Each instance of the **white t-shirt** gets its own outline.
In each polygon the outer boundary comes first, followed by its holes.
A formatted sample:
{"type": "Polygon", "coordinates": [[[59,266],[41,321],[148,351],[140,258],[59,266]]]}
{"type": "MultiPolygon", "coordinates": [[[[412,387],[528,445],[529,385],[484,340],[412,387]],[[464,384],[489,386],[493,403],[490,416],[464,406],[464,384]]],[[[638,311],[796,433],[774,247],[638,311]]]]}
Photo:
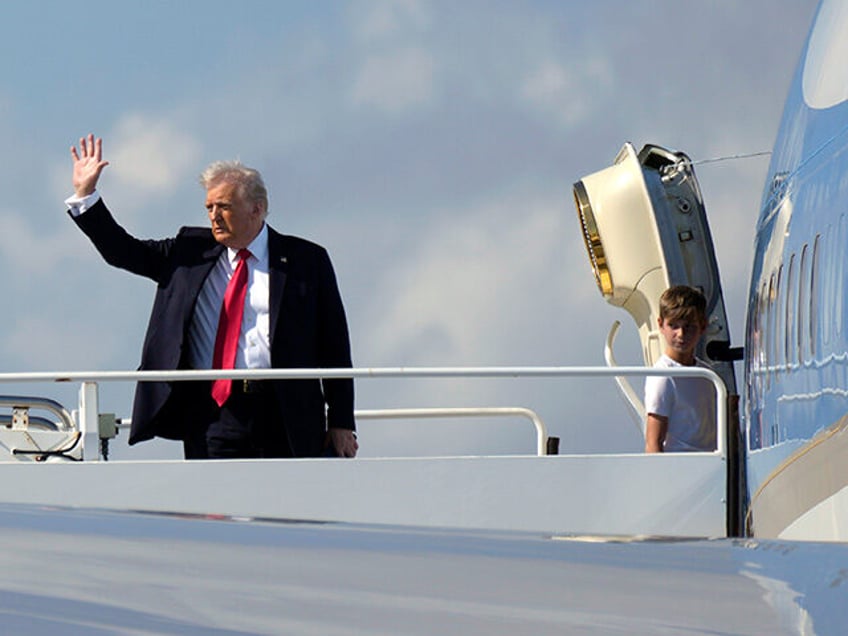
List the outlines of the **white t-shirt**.
{"type": "MultiPolygon", "coordinates": [[[[648,376],[645,381],[645,409],[647,414],[652,414],[668,418],[668,429],[663,447],[665,451],[714,451],[716,446],[715,391],[711,382],[702,378],[648,376]]],[[[664,354],[654,364],[654,368],[678,368],[684,366],[664,354]]],[[[696,366],[710,368],[708,364],[696,358],[696,366]]]]}

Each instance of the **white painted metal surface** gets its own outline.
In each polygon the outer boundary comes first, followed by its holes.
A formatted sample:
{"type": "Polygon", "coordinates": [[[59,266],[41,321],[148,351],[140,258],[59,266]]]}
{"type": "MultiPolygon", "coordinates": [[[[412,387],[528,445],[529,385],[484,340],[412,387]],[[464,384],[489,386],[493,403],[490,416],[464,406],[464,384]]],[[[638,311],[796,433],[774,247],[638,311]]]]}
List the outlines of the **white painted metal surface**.
{"type": "Polygon", "coordinates": [[[609,455],[380,459],[339,460],[335,459],[129,462],[19,463],[0,463],[0,502],[59,506],[228,515],[246,517],[508,530],[535,530],[544,532],[715,537],[725,535],[724,462],[717,455],[702,453],[683,455],[609,455]]]}
{"type": "MultiPolygon", "coordinates": [[[[725,392],[723,382],[712,372],[697,368],[674,369],[671,374],[707,377],[716,387],[719,420],[718,449],[715,453],[421,458],[254,460],[97,462],[97,381],[153,379],[181,380],[225,376],[229,372],[125,372],[0,375],[0,381],[42,381],[46,379],[82,382],[78,416],[85,445],[85,462],[32,463],[0,462],[0,502],[75,507],[225,515],[245,517],[407,525],[414,526],[605,534],[716,537],[726,534],[725,392]]],[[[503,368],[467,369],[323,369],[238,371],[236,377],[368,377],[571,376],[654,375],[666,371],[638,367],[598,368],[503,368]]],[[[546,440],[539,439],[537,452],[546,440]]]]}
{"type": "Polygon", "coordinates": [[[841,634],[848,621],[844,564],[848,559],[848,546],[747,541],[564,541],[539,533],[458,532],[372,526],[256,523],[0,506],[0,609],[4,633],[35,635],[148,634],[219,635],[433,635],[492,636],[584,634],[841,634]]]}

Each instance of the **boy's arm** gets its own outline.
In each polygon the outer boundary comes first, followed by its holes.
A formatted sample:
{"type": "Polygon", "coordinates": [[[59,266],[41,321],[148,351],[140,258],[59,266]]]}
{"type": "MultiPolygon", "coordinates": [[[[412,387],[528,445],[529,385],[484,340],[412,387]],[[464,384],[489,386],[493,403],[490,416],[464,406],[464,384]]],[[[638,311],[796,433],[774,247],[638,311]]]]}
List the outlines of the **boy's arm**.
{"type": "Polygon", "coordinates": [[[645,453],[652,453],[663,452],[663,445],[668,429],[668,418],[660,415],[649,413],[646,420],[645,445],[645,453]]]}

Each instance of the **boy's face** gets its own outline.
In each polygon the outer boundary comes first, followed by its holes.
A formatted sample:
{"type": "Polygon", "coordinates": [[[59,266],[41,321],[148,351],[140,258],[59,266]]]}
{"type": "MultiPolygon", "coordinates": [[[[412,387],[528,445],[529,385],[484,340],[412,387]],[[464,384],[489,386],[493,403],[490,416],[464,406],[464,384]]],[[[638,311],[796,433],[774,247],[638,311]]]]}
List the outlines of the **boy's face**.
{"type": "Polygon", "coordinates": [[[695,349],[706,327],[706,323],[684,319],[666,319],[658,320],[660,330],[667,344],[667,354],[674,359],[682,358],[687,361],[694,356],[695,349]]]}

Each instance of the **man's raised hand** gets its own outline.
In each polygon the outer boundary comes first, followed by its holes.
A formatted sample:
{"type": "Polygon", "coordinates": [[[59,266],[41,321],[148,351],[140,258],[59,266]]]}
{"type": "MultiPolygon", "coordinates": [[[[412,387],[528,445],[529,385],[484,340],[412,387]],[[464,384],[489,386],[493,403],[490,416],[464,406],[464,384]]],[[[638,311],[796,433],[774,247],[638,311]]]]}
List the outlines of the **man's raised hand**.
{"type": "Polygon", "coordinates": [[[94,134],[90,134],[86,137],[80,138],[78,153],[76,146],[71,146],[71,153],[74,164],[72,182],[76,196],[81,197],[88,196],[94,192],[101,172],[110,162],[102,160],[102,138],[95,139],[94,134]]]}

